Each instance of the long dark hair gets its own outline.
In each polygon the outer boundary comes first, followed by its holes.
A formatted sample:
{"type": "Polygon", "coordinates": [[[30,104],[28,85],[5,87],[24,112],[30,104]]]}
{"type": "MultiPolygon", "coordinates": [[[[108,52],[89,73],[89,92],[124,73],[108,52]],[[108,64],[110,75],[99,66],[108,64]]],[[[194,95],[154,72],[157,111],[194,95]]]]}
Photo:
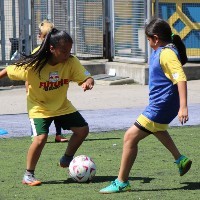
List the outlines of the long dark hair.
{"type": "Polygon", "coordinates": [[[30,68],[39,73],[40,76],[40,73],[43,68],[48,61],[49,57],[52,55],[50,51],[50,46],[52,46],[55,48],[60,45],[59,44],[60,40],[67,43],[73,43],[73,41],[71,37],[68,33],[64,31],[60,31],[55,28],[53,28],[46,36],[40,47],[38,51],[37,51],[33,54],[27,56],[25,55],[22,56],[22,58],[14,63],[17,67],[20,67],[25,65],[25,69],[30,68]]]}
{"type": "Polygon", "coordinates": [[[150,23],[146,26],[145,31],[146,36],[153,38],[155,34],[156,35],[157,35],[159,39],[163,41],[163,42],[172,43],[175,45],[178,51],[180,57],[180,61],[183,66],[188,60],[186,52],[186,48],[179,35],[172,34],[171,28],[170,27],[168,23],[162,19],[158,18],[155,18],[151,20],[150,23]]]}

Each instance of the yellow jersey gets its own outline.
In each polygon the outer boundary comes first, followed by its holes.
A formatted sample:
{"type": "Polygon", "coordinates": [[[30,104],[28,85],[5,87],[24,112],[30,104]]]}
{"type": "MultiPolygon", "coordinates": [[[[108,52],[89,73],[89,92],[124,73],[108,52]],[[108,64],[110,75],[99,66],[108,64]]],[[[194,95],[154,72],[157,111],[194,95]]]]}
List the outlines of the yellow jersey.
{"type": "Polygon", "coordinates": [[[8,77],[13,80],[19,80],[28,81],[29,85],[29,88],[27,96],[27,106],[29,118],[46,118],[50,117],[63,115],[75,112],[76,110],[72,104],[67,98],[67,93],[69,86],[69,81],[77,82],[80,86],[87,78],[91,77],[89,72],[83,67],[78,59],[74,56],[70,56],[64,63],[60,63],[54,66],[50,65],[51,64],[46,64],[42,70],[41,69],[40,75],[34,71],[30,68],[25,70],[25,67],[16,67],[15,65],[11,65],[6,68],[8,77]]]}

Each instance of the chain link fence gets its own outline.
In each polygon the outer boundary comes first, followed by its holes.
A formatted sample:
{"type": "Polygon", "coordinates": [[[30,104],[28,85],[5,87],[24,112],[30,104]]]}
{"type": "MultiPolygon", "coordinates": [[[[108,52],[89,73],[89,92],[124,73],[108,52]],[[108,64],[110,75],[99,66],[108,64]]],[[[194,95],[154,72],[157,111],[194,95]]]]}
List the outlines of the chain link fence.
{"type": "Polygon", "coordinates": [[[17,51],[29,54],[35,47],[39,45],[38,34],[38,24],[45,19],[49,19],[54,23],[56,28],[67,31],[72,37],[74,41],[72,53],[82,59],[106,58],[106,59],[118,61],[146,62],[149,54],[148,47],[144,32],[144,27],[147,20],[152,16],[158,16],[168,21],[171,26],[174,33],[180,35],[186,45],[188,56],[191,61],[196,60],[200,61],[200,4],[199,0],[127,0],[123,1],[117,0],[28,0],[0,0],[0,63],[3,64],[9,63],[13,54],[17,51]]]}

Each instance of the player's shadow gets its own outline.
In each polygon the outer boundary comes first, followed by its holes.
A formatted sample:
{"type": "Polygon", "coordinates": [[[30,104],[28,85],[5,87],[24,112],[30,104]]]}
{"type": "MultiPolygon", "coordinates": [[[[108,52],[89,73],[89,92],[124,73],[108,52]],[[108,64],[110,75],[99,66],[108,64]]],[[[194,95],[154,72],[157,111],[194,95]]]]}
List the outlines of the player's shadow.
{"type": "MultiPolygon", "coordinates": [[[[84,142],[97,141],[110,140],[118,140],[122,138],[95,138],[93,139],[85,139],[84,142]]],[[[59,142],[52,141],[48,141],[45,143],[49,143],[60,144],[59,142]]],[[[68,141],[66,142],[61,142],[64,143],[68,143],[68,141]]]]}
{"type": "MultiPolygon", "coordinates": [[[[95,183],[99,183],[111,181],[115,180],[117,177],[118,176],[95,176],[94,180],[92,181],[95,183]]],[[[143,182],[141,183],[149,183],[154,179],[156,178],[142,177],[129,177],[129,180],[135,180],[133,181],[138,180],[143,182]]]]}
{"type": "MultiPolygon", "coordinates": [[[[86,183],[89,183],[87,184],[92,183],[99,183],[108,182],[116,179],[116,176],[95,176],[95,178],[91,181],[86,183]]],[[[73,179],[69,178],[66,180],[61,180],[47,181],[43,181],[42,184],[69,184],[73,183],[77,184],[73,179]]],[[[129,177],[129,180],[138,180],[143,182],[141,183],[149,183],[155,178],[141,177],[129,177]]]]}
{"type": "Polygon", "coordinates": [[[68,141],[64,142],[60,142],[50,141],[45,142],[48,144],[57,144],[55,145],[60,144],[64,144],[68,143],[68,141]]]}
{"type": "MultiPolygon", "coordinates": [[[[54,185],[59,184],[76,184],[78,183],[73,180],[74,179],[69,178],[68,179],[60,180],[45,181],[42,182],[42,184],[50,184],[54,185]]],[[[82,183],[84,184],[88,184],[93,182],[85,182],[87,183],[82,183]]]]}
{"type": "MultiPolygon", "coordinates": [[[[133,187],[133,191],[137,192],[141,192],[150,191],[150,192],[157,191],[165,191],[182,190],[200,190],[200,182],[184,182],[179,184],[185,185],[183,187],[175,188],[166,188],[146,189],[134,189],[133,187]]],[[[91,182],[83,183],[81,184],[86,184],[99,183],[112,181],[116,179],[116,176],[95,176],[95,177],[91,182]]],[[[58,184],[78,184],[73,179],[69,178],[66,180],[57,180],[47,181],[43,181],[42,184],[53,184],[51,185],[58,184]]],[[[156,178],[142,177],[129,177],[129,180],[137,181],[141,181],[141,183],[145,184],[150,182],[156,178]]]]}
{"type": "Polygon", "coordinates": [[[122,138],[94,138],[92,139],[85,139],[85,142],[96,141],[110,140],[117,140],[122,138]]]}
{"type": "Polygon", "coordinates": [[[181,189],[188,190],[200,190],[200,182],[184,182],[180,184],[184,184],[186,186],[181,187],[181,189]]]}
{"type": "Polygon", "coordinates": [[[166,191],[181,190],[200,190],[200,182],[184,182],[179,184],[184,184],[184,186],[179,188],[166,188],[164,189],[160,188],[154,189],[144,190],[140,189],[142,190],[133,190],[137,192],[152,191],[166,191]]]}

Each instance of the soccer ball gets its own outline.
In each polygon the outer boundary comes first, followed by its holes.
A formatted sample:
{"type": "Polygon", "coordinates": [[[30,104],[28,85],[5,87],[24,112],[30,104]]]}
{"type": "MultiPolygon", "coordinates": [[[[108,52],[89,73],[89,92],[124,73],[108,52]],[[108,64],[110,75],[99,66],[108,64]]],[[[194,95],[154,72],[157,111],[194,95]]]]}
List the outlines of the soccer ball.
{"type": "Polygon", "coordinates": [[[69,174],[71,178],[77,182],[84,182],[91,181],[94,176],[95,176],[96,172],[96,166],[93,160],[89,157],[85,155],[81,155],[76,157],[70,162],[69,169],[69,174]]]}

